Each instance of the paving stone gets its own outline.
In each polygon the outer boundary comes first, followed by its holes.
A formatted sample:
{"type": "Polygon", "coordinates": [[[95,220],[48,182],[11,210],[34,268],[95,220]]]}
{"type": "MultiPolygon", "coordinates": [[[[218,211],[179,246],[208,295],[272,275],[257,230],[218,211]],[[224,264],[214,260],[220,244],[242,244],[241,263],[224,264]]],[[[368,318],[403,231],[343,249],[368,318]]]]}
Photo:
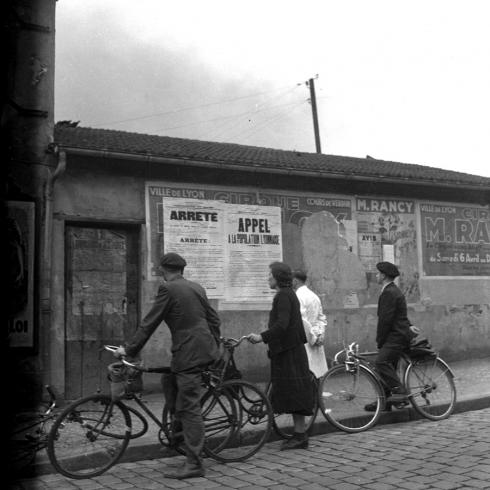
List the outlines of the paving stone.
{"type": "Polygon", "coordinates": [[[436,482],[431,482],[431,486],[438,489],[445,490],[449,490],[456,489],[460,487],[460,484],[458,483],[447,481],[434,481],[436,482]]]}
{"type": "Polygon", "coordinates": [[[164,473],[181,465],[184,457],[163,458],[118,464],[107,473],[95,478],[76,481],[54,474],[22,479],[14,490],[90,490],[107,489],[120,490],[209,489],[272,490],[277,489],[388,490],[437,490],[490,489],[490,464],[488,458],[490,451],[490,407],[479,411],[454,414],[447,420],[426,422],[421,420],[381,426],[363,433],[349,434],[334,432],[310,437],[311,447],[305,451],[298,450],[281,452],[277,441],[266,445],[251,459],[242,463],[221,464],[209,459],[205,461],[206,477],[179,481],[164,479],[164,473]]]}

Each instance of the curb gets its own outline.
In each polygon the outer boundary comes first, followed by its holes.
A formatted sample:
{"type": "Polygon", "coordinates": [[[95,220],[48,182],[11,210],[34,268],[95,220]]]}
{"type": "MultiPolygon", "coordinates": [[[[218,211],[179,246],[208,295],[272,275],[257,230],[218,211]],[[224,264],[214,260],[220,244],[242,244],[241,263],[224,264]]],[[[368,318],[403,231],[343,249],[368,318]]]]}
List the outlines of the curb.
{"type": "MultiPolygon", "coordinates": [[[[147,460],[173,457],[177,455],[175,451],[166,448],[159,443],[156,439],[150,442],[148,436],[140,440],[132,441],[126,450],[119,462],[134,462],[142,460],[147,460]]],[[[374,429],[378,426],[424,419],[411,407],[400,410],[382,413],[374,429]]],[[[465,399],[456,402],[453,414],[476,410],[480,410],[486,408],[490,408],[490,395],[486,395],[479,398],[465,399]]],[[[39,459],[28,471],[24,471],[23,478],[28,478],[34,476],[56,473],[55,469],[51,465],[45,452],[38,455],[39,459]]],[[[335,432],[342,432],[326,421],[326,420],[321,414],[317,414],[317,418],[313,427],[309,434],[313,436],[335,432]]],[[[268,442],[281,440],[272,430],[271,437],[268,442]]]]}

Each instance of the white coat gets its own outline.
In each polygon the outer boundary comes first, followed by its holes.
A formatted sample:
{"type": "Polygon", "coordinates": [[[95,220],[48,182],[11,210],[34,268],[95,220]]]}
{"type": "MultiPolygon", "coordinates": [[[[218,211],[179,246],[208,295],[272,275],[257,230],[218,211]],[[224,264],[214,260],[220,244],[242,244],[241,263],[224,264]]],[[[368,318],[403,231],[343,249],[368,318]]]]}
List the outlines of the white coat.
{"type": "Polygon", "coordinates": [[[327,320],[323,312],[321,302],[318,296],[305,285],[303,285],[296,290],[296,294],[300,303],[302,319],[307,339],[305,346],[308,358],[310,371],[318,378],[324,375],[328,369],[323,344],[327,320]]]}

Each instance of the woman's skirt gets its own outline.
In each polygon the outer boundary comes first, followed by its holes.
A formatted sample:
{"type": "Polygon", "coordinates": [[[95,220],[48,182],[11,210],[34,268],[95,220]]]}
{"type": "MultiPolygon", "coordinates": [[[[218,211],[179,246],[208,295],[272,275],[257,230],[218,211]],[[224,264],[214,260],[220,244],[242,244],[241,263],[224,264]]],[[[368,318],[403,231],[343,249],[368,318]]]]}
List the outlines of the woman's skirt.
{"type": "Polygon", "coordinates": [[[304,346],[301,344],[298,346],[270,357],[271,363],[271,375],[272,387],[271,402],[274,413],[292,413],[300,415],[312,415],[313,411],[314,398],[316,394],[315,388],[312,382],[308,364],[307,355],[304,346]]]}

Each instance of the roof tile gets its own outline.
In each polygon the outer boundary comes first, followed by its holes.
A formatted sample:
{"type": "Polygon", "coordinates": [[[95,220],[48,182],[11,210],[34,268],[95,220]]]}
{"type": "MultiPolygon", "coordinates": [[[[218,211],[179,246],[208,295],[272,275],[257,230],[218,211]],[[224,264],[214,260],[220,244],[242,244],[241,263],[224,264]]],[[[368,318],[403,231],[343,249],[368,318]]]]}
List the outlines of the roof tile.
{"type": "Polygon", "coordinates": [[[103,150],[149,156],[199,160],[225,164],[256,167],[260,166],[288,170],[300,170],[325,174],[361,175],[365,177],[423,181],[446,184],[463,184],[490,187],[490,178],[436,168],[428,166],[387,161],[370,158],[361,158],[291,151],[224,143],[212,142],[111,130],[80,127],[66,127],[58,125],[55,128],[55,142],[67,148],[78,148],[94,150],[103,150]]]}

